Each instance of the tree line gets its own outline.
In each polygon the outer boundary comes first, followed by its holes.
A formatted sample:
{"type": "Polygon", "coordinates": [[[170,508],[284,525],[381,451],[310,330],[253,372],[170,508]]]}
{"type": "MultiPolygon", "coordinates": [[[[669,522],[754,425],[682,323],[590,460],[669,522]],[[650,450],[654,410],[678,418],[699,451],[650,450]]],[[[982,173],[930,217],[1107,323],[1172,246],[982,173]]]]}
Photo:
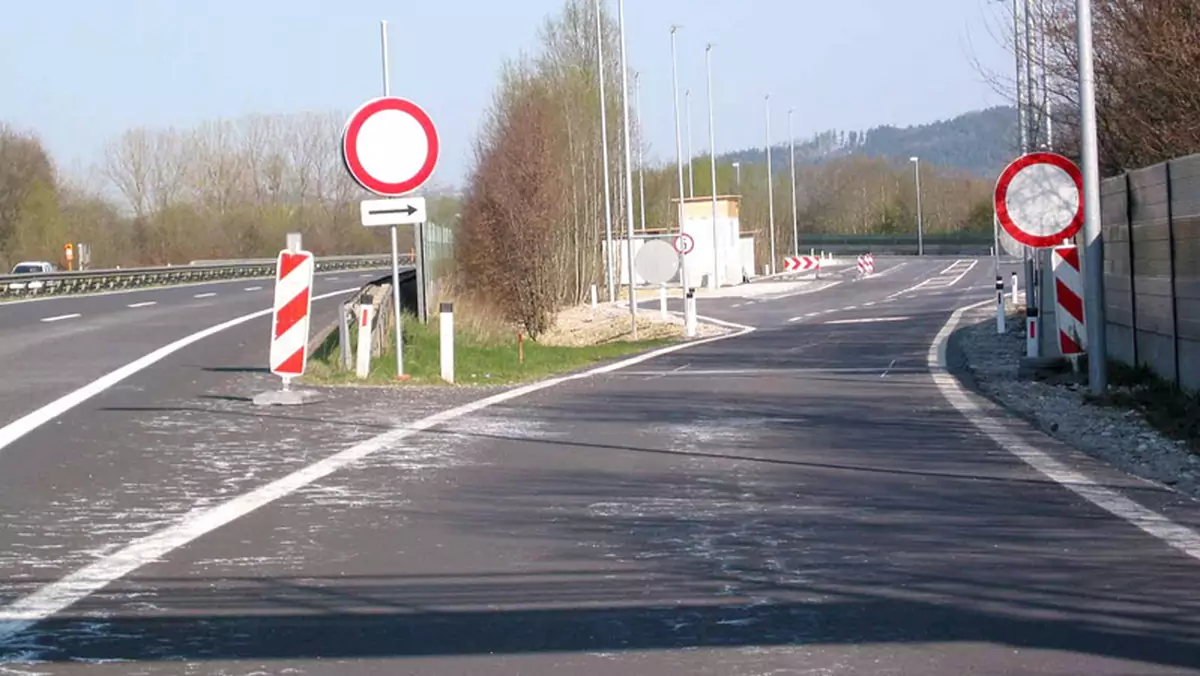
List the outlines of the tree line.
{"type": "MultiPolygon", "coordinates": [[[[464,196],[456,250],[460,287],[493,302],[533,335],[547,328],[557,307],[583,301],[593,283],[604,287],[605,263],[601,245],[605,235],[604,175],[597,35],[603,36],[605,92],[612,228],[621,237],[628,229],[618,39],[614,17],[588,0],[567,0],[560,13],[546,20],[539,33],[539,52],[506,63],[474,147],[473,163],[464,196]]],[[[916,180],[911,165],[879,158],[847,157],[799,169],[796,184],[800,246],[808,233],[891,234],[916,231],[916,180]]],[[[924,165],[922,176],[922,207],[927,231],[934,233],[981,227],[990,233],[991,217],[986,209],[992,185],[965,172],[924,165]]],[[[770,231],[765,162],[741,165],[739,179],[731,157],[717,157],[717,193],[741,195],[741,231],[755,236],[758,270],[768,261],[770,231]]],[[[674,199],[679,198],[675,163],[634,169],[645,186],[645,207],[635,181],[633,229],[662,232],[677,229],[674,199]]],[[[792,248],[791,177],[787,171],[774,174],[776,246],[780,256],[792,248]]],[[[696,195],[711,195],[710,157],[700,156],[693,163],[696,195]]],[[[633,147],[645,142],[633,119],[629,125],[633,147]]]]}

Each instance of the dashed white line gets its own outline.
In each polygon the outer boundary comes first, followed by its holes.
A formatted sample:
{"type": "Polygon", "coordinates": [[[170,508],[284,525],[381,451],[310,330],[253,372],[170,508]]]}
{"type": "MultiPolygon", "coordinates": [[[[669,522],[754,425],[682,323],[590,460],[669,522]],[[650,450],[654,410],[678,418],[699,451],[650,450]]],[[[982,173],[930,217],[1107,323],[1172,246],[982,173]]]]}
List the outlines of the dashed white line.
{"type": "Polygon", "coordinates": [[[328,276],[327,281],[339,281],[340,279],[340,277],[329,277],[328,276]]]}
{"type": "Polygon", "coordinates": [[[872,301],[864,303],[864,307],[872,307],[876,305],[878,303],[875,301],[872,301]]]}
{"type": "Polygon", "coordinates": [[[83,316],[79,313],[74,313],[70,314],[67,314],[43,318],[39,321],[47,323],[56,322],[69,319],[77,318],[83,316]]]}
{"type": "Polygon", "coordinates": [[[912,318],[908,316],[891,316],[889,317],[863,318],[854,319],[836,320],[826,321],[825,324],[829,325],[879,323],[888,322],[895,322],[908,320],[912,318]]]}
{"type": "Polygon", "coordinates": [[[246,287],[243,291],[250,292],[262,290],[263,286],[252,286],[250,287],[246,287]]]}
{"type": "Polygon", "coordinates": [[[848,306],[843,308],[843,311],[849,311],[858,309],[858,305],[854,305],[852,306],[848,306]]]}
{"type": "Polygon", "coordinates": [[[206,293],[195,294],[193,297],[198,299],[212,297],[218,294],[214,292],[208,292],[206,293]]]}
{"type": "Polygon", "coordinates": [[[158,302],[154,301],[143,301],[145,302],[132,303],[127,305],[128,308],[139,308],[151,306],[155,305],[158,302]]]}

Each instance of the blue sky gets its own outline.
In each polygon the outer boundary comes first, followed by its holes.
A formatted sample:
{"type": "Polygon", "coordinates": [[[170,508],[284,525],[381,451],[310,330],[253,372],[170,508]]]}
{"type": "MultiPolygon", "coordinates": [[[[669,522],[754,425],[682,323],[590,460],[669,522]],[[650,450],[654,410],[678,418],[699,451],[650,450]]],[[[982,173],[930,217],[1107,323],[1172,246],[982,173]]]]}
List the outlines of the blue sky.
{"type": "MultiPolygon", "coordinates": [[[[469,163],[470,145],[503,60],[537,48],[537,30],[546,16],[559,10],[562,0],[435,0],[431,2],[364,0],[46,0],[8,4],[0,28],[0,119],[37,132],[68,172],[98,160],[103,144],[130,126],[188,126],[204,120],[255,113],[348,110],[381,92],[377,21],[387,18],[390,26],[393,94],[410,98],[427,109],[438,124],[444,150],[436,179],[442,184],[460,184],[469,163]]],[[[994,10],[983,0],[625,0],[630,66],[642,73],[643,119],[655,158],[674,158],[674,138],[670,82],[669,25],[679,23],[681,87],[692,87],[696,152],[707,148],[703,46],[714,41],[717,147],[722,151],[763,144],[763,96],[770,92],[775,110],[772,130],[781,142],[786,136],[786,109],[795,107],[797,136],[828,128],[861,129],[880,124],[916,124],[1003,102],[971,60],[1003,72],[1010,59],[993,37],[994,10]]]]}

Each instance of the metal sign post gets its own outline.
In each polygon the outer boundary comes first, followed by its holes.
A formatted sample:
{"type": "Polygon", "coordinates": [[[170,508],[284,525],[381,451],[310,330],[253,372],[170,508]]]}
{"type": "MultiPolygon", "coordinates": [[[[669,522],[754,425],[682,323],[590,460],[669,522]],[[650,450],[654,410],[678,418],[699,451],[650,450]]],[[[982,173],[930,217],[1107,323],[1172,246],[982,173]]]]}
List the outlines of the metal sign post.
{"type": "MultiPolygon", "coordinates": [[[[391,96],[387,31],[387,21],[381,21],[381,46],[384,96],[366,102],[350,116],[343,133],[341,148],[344,163],[351,176],[365,189],[385,197],[400,197],[418,189],[432,176],[439,157],[439,140],[434,124],[426,112],[413,102],[391,96]]],[[[399,276],[398,225],[411,223],[418,226],[424,222],[424,199],[406,198],[401,200],[369,200],[362,205],[363,225],[369,227],[386,225],[391,229],[392,277],[397,369],[397,378],[406,378],[403,368],[402,309],[399,276]]],[[[424,281],[418,277],[418,286],[424,281]]]]}

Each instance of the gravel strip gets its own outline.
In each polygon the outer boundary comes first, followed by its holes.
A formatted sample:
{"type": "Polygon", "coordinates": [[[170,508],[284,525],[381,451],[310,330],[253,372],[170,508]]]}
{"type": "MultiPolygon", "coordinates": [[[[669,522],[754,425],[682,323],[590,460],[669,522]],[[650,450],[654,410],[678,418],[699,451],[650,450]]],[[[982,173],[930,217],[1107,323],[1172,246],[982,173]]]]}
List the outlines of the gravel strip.
{"type": "Polygon", "coordinates": [[[996,334],[994,308],[987,306],[967,312],[964,323],[952,339],[962,358],[965,370],[978,389],[994,400],[1035,424],[1045,432],[1091,456],[1101,459],[1125,472],[1172,488],[1191,497],[1200,498],[1200,457],[1188,450],[1186,442],[1166,438],[1146,422],[1140,413],[1095,405],[1085,401],[1085,388],[1081,384],[1066,382],[1057,383],[1018,379],[1018,364],[1025,351],[1024,320],[1018,315],[1010,315],[1005,335],[996,334]]]}

